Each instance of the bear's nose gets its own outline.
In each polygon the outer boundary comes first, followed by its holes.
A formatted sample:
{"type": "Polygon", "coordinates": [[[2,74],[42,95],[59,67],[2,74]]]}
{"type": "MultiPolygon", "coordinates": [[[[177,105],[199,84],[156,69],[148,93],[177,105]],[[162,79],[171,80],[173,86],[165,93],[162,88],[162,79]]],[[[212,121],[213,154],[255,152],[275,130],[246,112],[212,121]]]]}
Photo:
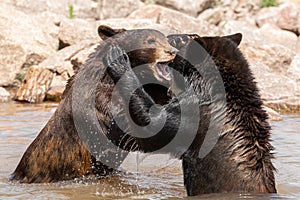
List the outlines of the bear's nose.
{"type": "Polygon", "coordinates": [[[171,47],[168,51],[167,49],[167,53],[171,54],[169,55],[174,55],[179,51],[177,49],[172,47],[172,49],[171,47]]]}

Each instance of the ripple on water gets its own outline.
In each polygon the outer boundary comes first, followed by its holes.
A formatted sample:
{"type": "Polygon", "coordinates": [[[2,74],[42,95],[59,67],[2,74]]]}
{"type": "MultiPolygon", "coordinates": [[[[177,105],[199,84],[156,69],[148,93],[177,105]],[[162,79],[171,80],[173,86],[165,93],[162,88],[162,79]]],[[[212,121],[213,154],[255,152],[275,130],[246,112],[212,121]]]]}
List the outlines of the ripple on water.
{"type": "MultiPolygon", "coordinates": [[[[170,160],[169,156],[146,156],[145,162],[137,166],[136,161],[136,155],[132,154],[127,164],[126,169],[131,172],[105,178],[99,181],[92,179],[81,179],[50,184],[21,184],[8,182],[8,176],[15,168],[25,150],[45,124],[55,110],[57,104],[30,104],[9,103],[0,105],[0,195],[0,199],[104,199],[160,199],[165,198],[176,199],[176,197],[183,199],[186,195],[183,185],[182,174],[179,161],[170,160]]],[[[284,115],[282,122],[272,122],[273,131],[272,142],[276,148],[276,157],[275,164],[278,170],[276,175],[277,187],[280,195],[268,195],[214,194],[201,196],[201,199],[208,199],[212,200],[223,199],[293,199],[300,199],[300,138],[298,132],[300,125],[300,115],[284,115]]],[[[198,197],[188,199],[198,199],[198,197]]]]}

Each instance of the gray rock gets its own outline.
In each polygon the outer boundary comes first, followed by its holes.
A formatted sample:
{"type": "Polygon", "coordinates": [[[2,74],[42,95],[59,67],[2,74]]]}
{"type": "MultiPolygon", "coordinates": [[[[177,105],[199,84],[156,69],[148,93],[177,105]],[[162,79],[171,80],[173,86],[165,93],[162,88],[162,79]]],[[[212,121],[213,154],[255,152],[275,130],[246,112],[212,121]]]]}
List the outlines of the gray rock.
{"type": "Polygon", "coordinates": [[[166,26],[159,24],[156,23],[156,18],[150,17],[141,17],[141,18],[134,16],[135,11],[134,13],[133,11],[133,16],[129,16],[126,20],[122,19],[111,19],[101,20],[100,19],[99,24],[109,25],[108,26],[115,28],[124,28],[128,30],[130,29],[145,28],[150,28],[158,30],[164,33],[165,34],[172,33],[175,31],[173,30],[167,26],[166,26]]]}
{"type": "Polygon", "coordinates": [[[5,102],[9,101],[10,97],[10,93],[5,89],[6,88],[0,87],[0,102],[5,102]]]}
{"type": "Polygon", "coordinates": [[[246,21],[230,20],[228,21],[222,21],[218,26],[222,32],[222,35],[228,35],[236,33],[241,33],[243,34],[242,43],[245,41],[246,41],[260,40],[259,37],[254,31],[258,29],[255,25],[250,23],[246,21]]]}
{"type": "Polygon", "coordinates": [[[14,84],[14,80],[16,76],[17,72],[19,72],[24,63],[26,63],[26,55],[25,51],[22,47],[22,46],[14,44],[14,42],[9,40],[4,37],[3,37],[0,32],[0,72],[1,70],[0,77],[0,86],[8,86],[14,84]]]}
{"type": "Polygon", "coordinates": [[[299,43],[300,41],[295,33],[289,31],[283,30],[274,25],[270,24],[265,24],[259,29],[255,31],[254,31],[266,45],[269,44],[276,44],[281,45],[289,49],[294,52],[296,52],[299,46],[299,43]]]}
{"type": "Polygon", "coordinates": [[[45,101],[53,101],[57,102],[61,100],[61,97],[65,89],[66,83],[67,85],[67,80],[62,76],[54,76],[51,84],[49,88],[45,93],[45,101]]]}
{"type": "Polygon", "coordinates": [[[49,44],[50,47],[55,50],[58,50],[59,46],[59,31],[61,23],[66,17],[62,15],[47,11],[43,12],[35,13],[31,13],[30,16],[36,20],[39,25],[39,27],[51,40],[51,44],[49,44]]]}
{"type": "Polygon", "coordinates": [[[97,29],[99,25],[100,24],[96,21],[90,21],[82,19],[66,19],[68,18],[64,19],[60,22],[59,33],[58,37],[60,41],[66,45],[73,45],[85,40],[90,40],[99,41],[99,37],[97,33],[97,29]]]}
{"type": "Polygon", "coordinates": [[[134,11],[140,8],[145,5],[140,1],[134,0],[125,0],[127,1],[121,0],[98,0],[98,9],[99,17],[100,19],[117,18],[124,18],[134,11]]]}
{"type": "MultiPolygon", "coordinates": [[[[96,42],[92,40],[85,40],[83,41],[77,43],[77,44],[66,47],[65,48],[58,51],[49,57],[39,64],[39,67],[44,68],[46,68],[54,72],[59,74],[61,71],[65,71],[66,70],[62,70],[62,68],[67,70],[67,71],[71,71],[66,69],[68,69],[70,65],[68,64],[67,64],[65,68],[64,62],[65,63],[70,63],[72,58],[81,51],[85,49],[93,46],[96,42]]],[[[70,72],[70,76],[74,75],[70,72]]]]}
{"type": "Polygon", "coordinates": [[[244,21],[229,21],[226,23],[222,22],[223,28],[219,25],[222,29],[224,35],[238,32],[242,32],[243,36],[243,40],[239,47],[249,62],[259,87],[262,98],[265,104],[269,107],[281,112],[300,112],[300,107],[299,82],[290,74],[298,74],[298,62],[295,56],[296,52],[299,47],[299,40],[295,34],[291,32],[282,30],[275,26],[269,23],[267,23],[260,28],[255,27],[244,21]]]}
{"type": "Polygon", "coordinates": [[[215,2],[215,0],[184,0],[186,1],[178,0],[155,0],[155,3],[159,5],[165,6],[165,7],[169,8],[185,13],[194,17],[196,17],[198,14],[212,6],[215,2]]]}
{"type": "Polygon", "coordinates": [[[58,101],[60,100],[66,85],[69,78],[74,75],[76,69],[77,71],[93,51],[99,45],[94,43],[96,42],[89,40],[85,40],[87,41],[82,41],[77,44],[67,47],[59,51],[55,54],[44,61],[44,62],[40,63],[39,67],[48,69],[55,74],[49,88],[45,93],[45,100],[58,101]]]}
{"type": "MultiPolygon", "coordinates": [[[[81,65],[85,60],[88,55],[87,53],[84,54],[79,52],[87,49],[94,48],[95,41],[82,41],[77,44],[65,48],[48,57],[47,59],[42,62],[37,66],[30,67],[15,97],[15,100],[20,101],[24,101],[32,103],[38,103],[44,101],[45,97],[49,100],[59,101],[64,89],[68,79],[74,75],[74,71],[72,61],[75,60],[81,65]]],[[[89,50],[90,53],[92,50],[89,50]]]]}
{"type": "Polygon", "coordinates": [[[206,21],[214,25],[218,26],[222,21],[226,20],[226,15],[227,9],[223,7],[218,7],[214,8],[210,8],[205,10],[201,13],[200,12],[199,16],[196,18],[203,21],[206,21]]]}
{"type": "Polygon", "coordinates": [[[256,18],[256,22],[259,27],[263,26],[265,24],[272,24],[277,25],[278,16],[280,11],[279,7],[267,7],[265,8],[261,8],[263,9],[259,10],[255,17],[256,18]]]}
{"type": "MultiPolygon", "coordinates": [[[[293,59],[292,62],[287,71],[288,76],[292,78],[297,81],[297,82],[300,86],[300,54],[299,52],[293,59]]],[[[299,88],[299,96],[300,94],[300,87],[299,88]]]]}
{"type": "Polygon", "coordinates": [[[21,69],[23,67],[27,67],[40,62],[55,51],[53,47],[54,40],[49,35],[45,34],[41,28],[39,23],[34,19],[28,15],[18,10],[12,6],[7,4],[1,4],[0,9],[0,52],[1,50],[0,59],[0,71],[2,72],[0,76],[0,85],[4,86],[14,84],[14,80],[16,75],[21,69]]]}
{"type": "Polygon", "coordinates": [[[292,3],[285,3],[281,5],[280,4],[280,9],[278,17],[277,24],[282,29],[291,31],[299,35],[300,33],[300,5],[292,3]]]}
{"type": "MultiPolygon", "coordinates": [[[[213,9],[220,12],[219,7],[222,11],[222,21],[225,23],[233,20],[244,21],[253,25],[255,25],[254,15],[260,10],[260,6],[261,0],[255,0],[251,1],[245,0],[220,0],[213,9]]],[[[218,16],[221,13],[217,13],[218,16]]]]}
{"type": "Polygon", "coordinates": [[[292,78],[287,76],[282,73],[276,72],[260,62],[253,62],[249,61],[250,65],[256,79],[257,84],[260,91],[260,93],[265,105],[276,110],[280,112],[300,112],[300,95],[297,95],[297,91],[299,91],[299,87],[296,81],[292,78]]]}
{"type": "Polygon", "coordinates": [[[281,45],[275,44],[270,44],[264,43],[264,41],[258,42],[260,41],[256,41],[248,42],[250,41],[246,41],[242,43],[240,47],[246,58],[250,61],[257,63],[263,64],[269,67],[273,72],[280,73],[283,75],[287,75],[286,71],[290,65],[295,54],[292,50],[281,45]]]}
{"type": "Polygon", "coordinates": [[[6,0],[6,2],[23,11],[23,12],[31,14],[38,13],[46,12],[46,11],[69,17],[70,7],[71,5],[73,8],[73,13],[74,17],[79,18],[91,18],[95,19],[98,18],[97,7],[97,2],[96,2],[92,0],[71,0],[73,1],[65,0],[33,0],[35,1],[27,0],[6,0]]]}
{"type": "Polygon", "coordinates": [[[196,33],[200,35],[215,35],[219,34],[219,29],[215,26],[205,21],[201,20],[195,18],[179,12],[174,10],[169,9],[158,5],[149,5],[141,8],[132,13],[128,18],[133,19],[138,19],[142,18],[146,19],[150,19],[159,24],[167,27],[175,32],[180,33],[196,33]]]}

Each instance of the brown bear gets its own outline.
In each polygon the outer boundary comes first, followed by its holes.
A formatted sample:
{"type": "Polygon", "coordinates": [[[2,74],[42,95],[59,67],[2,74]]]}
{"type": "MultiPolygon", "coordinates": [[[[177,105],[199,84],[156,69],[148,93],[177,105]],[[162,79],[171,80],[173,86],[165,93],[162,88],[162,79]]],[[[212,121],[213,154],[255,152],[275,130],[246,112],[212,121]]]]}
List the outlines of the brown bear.
{"type": "Polygon", "coordinates": [[[160,62],[164,62],[172,60],[175,56],[175,48],[170,45],[167,38],[161,32],[150,29],[139,29],[135,30],[113,29],[107,26],[100,26],[98,29],[98,35],[105,41],[97,47],[95,51],[77,73],[69,80],[60,103],[52,117],[27,149],[17,167],[9,179],[25,183],[40,183],[53,182],[72,179],[88,175],[103,176],[111,173],[116,170],[124,155],[120,153],[119,148],[107,143],[119,144],[118,140],[123,136],[121,131],[116,131],[110,136],[110,140],[106,140],[106,136],[112,125],[112,115],[109,104],[114,86],[112,79],[108,76],[102,60],[104,54],[112,44],[117,44],[127,50],[132,67],[145,64],[149,66],[151,74],[154,65],[160,62]],[[106,141],[99,141],[102,137],[106,141]],[[108,163],[102,161],[109,159],[108,163]]]}
{"type": "MultiPolygon", "coordinates": [[[[130,101],[129,107],[124,106],[121,108],[131,110],[129,115],[122,115],[123,118],[132,118],[135,123],[145,127],[150,123],[158,123],[166,118],[164,126],[156,135],[146,138],[135,138],[141,151],[156,151],[161,148],[166,152],[176,155],[181,159],[184,176],[184,183],[188,196],[210,193],[226,193],[230,192],[241,193],[276,193],[274,173],[275,169],[271,161],[273,148],[270,142],[270,127],[267,121],[268,116],[262,108],[262,101],[252,73],[246,60],[238,48],[242,38],[241,34],[219,37],[202,37],[195,35],[178,34],[168,36],[169,42],[179,50],[173,62],[167,66],[181,73],[182,78],[176,78],[177,74],[171,71],[173,83],[171,89],[178,94],[154,113],[150,113],[151,108],[155,105],[155,101],[141,88],[136,89],[130,101]],[[162,148],[172,142],[177,134],[182,134],[179,130],[182,123],[184,127],[183,134],[179,140],[167,149],[162,148]],[[182,108],[195,103],[198,107],[187,111],[182,113],[182,108]],[[186,138],[192,138],[192,142],[187,146],[186,138]],[[196,125],[196,133],[192,132],[196,125]]],[[[109,74],[116,83],[123,77],[123,82],[118,89],[123,99],[128,92],[133,90],[140,80],[132,70],[126,54],[119,46],[114,45],[105,57],[109,74]]],[[[127,132],[135,132],[134,126],[129,122],[127,132]]],[[[145,135],[151,129],[143,129],[145,135]]],[[[165,78],[171,76],[165,74],[165,78]]]]}

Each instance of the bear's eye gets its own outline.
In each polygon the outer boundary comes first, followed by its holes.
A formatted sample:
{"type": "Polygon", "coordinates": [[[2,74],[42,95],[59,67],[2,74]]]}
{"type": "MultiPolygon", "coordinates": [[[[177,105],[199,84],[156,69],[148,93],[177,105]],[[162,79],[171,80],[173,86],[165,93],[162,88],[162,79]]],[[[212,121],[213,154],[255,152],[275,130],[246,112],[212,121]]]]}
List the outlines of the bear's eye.
{"type": "Polygon", "coordinates": [[[157,41],[153,38],[149,38],[151,39],[148,39],[147,43],[148,41],[148,44],[153,44],[157,41]]]}

